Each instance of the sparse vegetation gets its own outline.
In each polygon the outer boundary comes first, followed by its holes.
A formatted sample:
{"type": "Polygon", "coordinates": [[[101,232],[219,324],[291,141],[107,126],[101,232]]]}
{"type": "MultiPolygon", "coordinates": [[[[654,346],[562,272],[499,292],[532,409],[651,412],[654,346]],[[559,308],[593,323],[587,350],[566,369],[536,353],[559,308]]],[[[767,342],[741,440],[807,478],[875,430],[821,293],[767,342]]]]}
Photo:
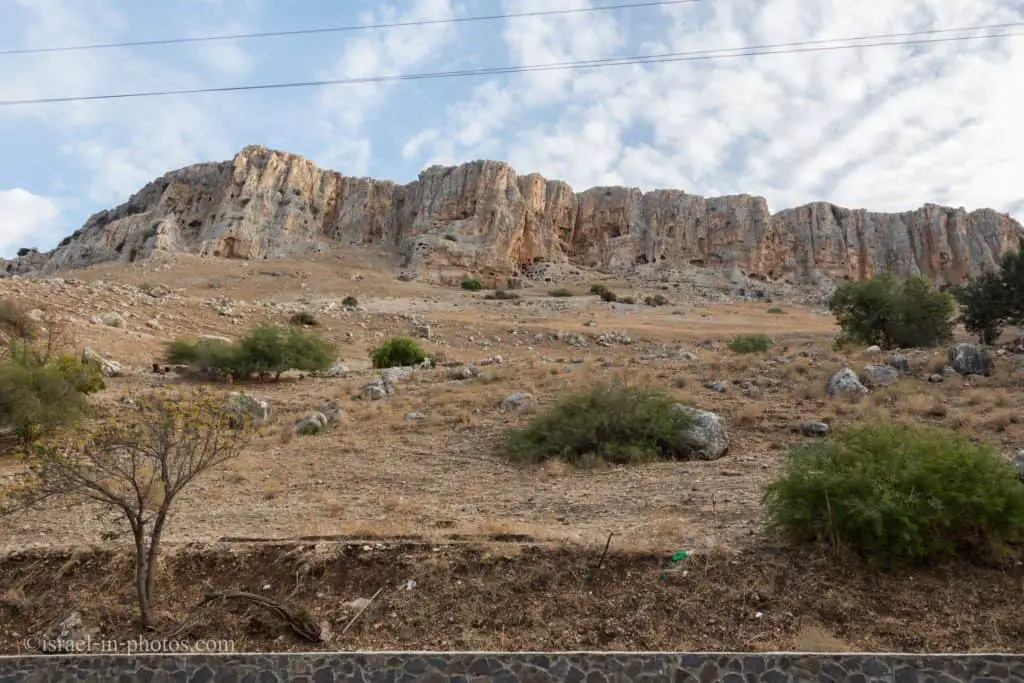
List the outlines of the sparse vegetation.
{"type": "Polygon", "coordinates": [[[836,551],[852,551],[882,565],[917,564],[952,558],[992,560],[1020,551],[1014,545],[1024,540],[1024,487],[998,453],[990,446],[973,443],[969,436],[942,428],[885,422],[850,426],[826,440],[802,443],[792,447],[786,470],[767,489],[764,500],[769,526],[797,543],[829,542],[836,551]]]}
{"type": "Polygon", "coordinates": [[[88,412],[87,395],[103,389],[104,383],[99,366],[61,352],[67,345],[62,328],[54,321],[49,321],[44,332],[28,315],[12,302],[4,301],[0,303],[0,419],[0,429],[14,435],[22,447],[26,447],[34,441],[76,421],[88,412]]]}
{"type": "Polygon", "coordinates": [[[427,359],[427,355],[423,348],[413,339],[406,337],[395,337],[386,341],[372,351],[371,358],[374,368],[381,369],[394,367],[413,366],[420,364],[427,359]]]}
{"type": "Polygon", "coordinates": [[[305,311],[294,314],[290,319],[289,324],[297,326],[317,326],[319,323],[315,316],[311,313],[305,311]]]}
{"type": "Polygon", "coordinates": [[[57,498],[96,503],[124,517],[132,536],[135,559],[135,586],[142,629],[153,627],[153,602],[160,543],[175,500],[199,477],[236,456],[252,433],[252,424],[232,413],[224,398],[200,394],[186,398],[154,395],[134,397],[130,410],[108,415],[97,427],[84,436],[38,444],[29,452],[27,472],[8,493],[5,503],[15,509],[33,507],[57,498]]]}
{"type": "Polygon", "coordinates": [[[468,291],[479,291],[484,289],[484,285],[479,279],[473,278],[464,279],[461,283],[461,289],[468,291]]]}
{"type": "Polygon", "coordinates": [[[357,298],[351,295],[345,297],[342,301],[342,306],[349,308],[355,308],[359,306],[359,302],[357,298]]]}
{"type": "Polygon", "coordinates": [[[770,349],[774,345],[770,338],[763,334],[746,334],[737,336],[729,340],[728,347],[731,352],[742,354],[764,352],[770,349]]]}
{"type": "Polygon", "coordinates": [[[630,296],[618,298],[618,302],[623,304],[632,305],[636,303],[635,298],[630,296]]]}
{"type": "Polygon", "coordinates": [[[783,309],[779,307],[772,307],[767,310],[767,313],[772,314],[785,314],[788,312],[783,309]]]}
{"type": "Polygon", "coordinates": [[[202,339],[195,343],[179,340],[166,343],[165,361],[171,364],[188,366],[200,374],[227,375],[240,379],[256,375],[262,380],[272,374],[279,378],[282,373],[289,370],[308,371],[324,370],[330,366],[336,355],[335,346],[315,333],[296,326],[286,327],[267,324],[255,327],[244,337],[233,344],[213,339],[202,339]]]}
{"type": "Polygon", "coordinates": [[[598,386],[564,397],[525,427],[511,431],[507,439],[506,454],[512,461],[523,463],[539,463],[552,458],[562,459],[576,466],[588,466],[603,463],[626,464],[666,459],[686,459],[692,451],[684,435],[691,424],[691,417],[675,408],[677,402],[669,395],[657,389],[628,387],[620,384],[598,386]]]}
{"type": "Polygon", "coordinates": [[[595,284],[590,287],[589,293],[593,295],[601,296],[605,292],[609,291],[605,285],[595,284]]]}
{"type": "Polygon", "coordinates": [[[598,294],[602,301],[607,302],[616,302],[618,298],[615,293],[607,289],[604,289],[598,294]]]}
{"type": "Polygon", "coordinates": [[[555,288],[557,289],[550,290],[548,294],[550,297],[559,298],[569,298],[575,296],[575,295],[570,289],[566,288],[555,288]]]}
{"type": "Polygon", "coordinates": [[[653,307],[659,307],[667,305],[670,301],[664,295],[660,294],[656,294],[654,295],[645,297],[644,301],[645,305],[653,307]]]}
{"type": "Polygon", "coordinates": [[[917,275],[899,282],[887,273],[866,281],[844,283],[829,300],[828,306],[837,319],[845,339],[867,345],[877,344],[883,348],[933,347],[952,340],[953,325],[953,299],[949,294],[935,290],[929,281],[917,275]]]}

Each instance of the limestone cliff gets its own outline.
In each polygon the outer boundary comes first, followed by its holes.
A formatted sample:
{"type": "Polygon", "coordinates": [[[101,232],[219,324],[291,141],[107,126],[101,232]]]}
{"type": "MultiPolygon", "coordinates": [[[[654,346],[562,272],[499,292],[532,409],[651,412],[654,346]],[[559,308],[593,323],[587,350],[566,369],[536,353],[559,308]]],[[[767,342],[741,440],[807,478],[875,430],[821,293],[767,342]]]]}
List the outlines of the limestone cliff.
{"type": "Polygon", "coordinates": [[[993,267],[1002,253],[1024,242],[1024,227],[1006,215],[988,209],[971,212],[932,205],[904,213],[875,213],[816,203],[771,214],[764,198],[745,195],[706,198],[676,190],[643,191],[620,187],[599,187],[576,193],[566,184],[533,174],[521,176],[505,163],[480,160],[455,167],[430,167],[409,185],[348,176],[320,168],[299,156],[250,145],[228,162],[200,164],[173,171],[147,185],[120,207],[97,213],[49,254],[30,252],[0,266],[9,273],[49,273],[111,261],[131,262],[161,251],[194,253],[211,257],[265,259],[322,251],[337,243],[378,245],[396,252],[408,272],[427,276],[447,269],[513,274],[541,262],[567,262],[612,270],[654,263],[737,267],[752,277],[804,281],[817,278],[860,279],[885,269],[901,275],[920,273],[939,283],[953,282],[993,267]]]}

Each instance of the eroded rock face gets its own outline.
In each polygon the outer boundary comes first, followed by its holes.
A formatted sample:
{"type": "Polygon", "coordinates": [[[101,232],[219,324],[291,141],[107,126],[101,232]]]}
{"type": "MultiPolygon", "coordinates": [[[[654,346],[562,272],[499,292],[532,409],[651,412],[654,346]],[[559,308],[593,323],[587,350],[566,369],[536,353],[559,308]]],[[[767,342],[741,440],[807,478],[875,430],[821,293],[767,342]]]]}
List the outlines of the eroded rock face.
{"type": "Polygon", "coordinates": [[[995,266],[1002,252],[1017,248],[1024,239],[1024,227],[1006,215],[987,210],[970,212],[931,205],[907,213],[883,214],[816,203],[771,215],[765,198],[743,195],[706,198],[676,190],[641,191],[635,188],[599,187],[576,193],[566,184],[533,174],[521,176],[501,161],[475,161],[455,167],[431,166],[409,185],[343,176],[295,155],[250,145],[228,162],[200,164],[174,171],[150,183],[120,207],[98,213],[50,254],[30,252],[0,265],[7,274],[43,274],[110,261],[132,262],[159,252],[187,252],[211,257],[257,259],[297,256],[327,249],[334,243],[374,244],[397,252],[408,275],[428,276],[450,271],[516,275],[539,263],[567,263],[612,269],[655,263],[729,267],[759,278],[815,281],[819,278],[862,279],[885,269],[901,275],[922,274],[939,283],[955,282],[995,266]]]}

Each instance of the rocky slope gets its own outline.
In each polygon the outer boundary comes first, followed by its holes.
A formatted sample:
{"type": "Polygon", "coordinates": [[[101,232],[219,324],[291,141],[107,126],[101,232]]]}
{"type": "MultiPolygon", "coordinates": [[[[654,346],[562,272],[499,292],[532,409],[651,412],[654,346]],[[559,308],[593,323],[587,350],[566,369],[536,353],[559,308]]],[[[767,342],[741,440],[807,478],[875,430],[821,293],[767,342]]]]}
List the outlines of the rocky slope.
{"type": "Polygon", "coordinates": [[[1002,252],[1024,243],[1024,227],[1007,215],[986,209],[973,212],[931,205],[910,212],[886,214],[816,203],[771,214],[764,198],[745,195],[706,198],[676,190],[643,191],[621,187],[598,187],[577,194],[565,183],[534,174],[519,176],[508,164],[481,160],[454,167],[431,166],[410,184],[351,177],[320,168],[300,156],[249,145],[229,162],[199,164],[171,172],[147,185],[120,207],[97,213],[51,253],[29,252],[0,266],[8,274],[43,274],[110,261],[134,261],[161,252],[190,252],[213,257],[267,259],[325,250],[338,243],[377,245],[396,252],[409,275],[428,278],[469,271],[484,275],[515,275],[542,263],[566,263],[625,271],[639,264],[718,266],[737,268],[751,277],[775,280],[860,279],[884,269],[903,275],[920,273],[939,283],[954,282],[994,266],[1002,252]]]}

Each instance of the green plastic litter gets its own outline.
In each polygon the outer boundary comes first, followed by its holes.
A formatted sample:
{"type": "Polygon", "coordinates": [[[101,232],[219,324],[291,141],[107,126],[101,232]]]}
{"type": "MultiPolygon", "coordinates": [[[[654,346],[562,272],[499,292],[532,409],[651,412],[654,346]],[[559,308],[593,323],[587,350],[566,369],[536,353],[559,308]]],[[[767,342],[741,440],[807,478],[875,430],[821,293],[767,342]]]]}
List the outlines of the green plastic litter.
{"type": "Polygon", "coordinates": [[[685,559],[690,556],[690,552],[687,550],[680,550],[672,555],[670,559],[673,562],[677,562],[681,560],[685,559]]]}

